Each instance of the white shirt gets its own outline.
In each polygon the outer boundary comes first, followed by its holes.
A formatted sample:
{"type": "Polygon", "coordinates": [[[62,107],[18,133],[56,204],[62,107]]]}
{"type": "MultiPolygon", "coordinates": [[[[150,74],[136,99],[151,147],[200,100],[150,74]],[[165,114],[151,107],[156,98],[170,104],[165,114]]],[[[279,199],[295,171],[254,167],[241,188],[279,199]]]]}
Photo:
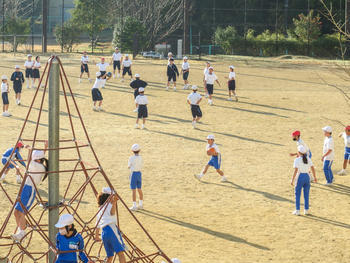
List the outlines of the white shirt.
{"type": "Polygon", "coordinates": [[[34,64],[34,61],[27,61],[29,60],[25,61],[24,66],[26,68],[32,68],[34,64]]]}
{"type": "Polygon", "coordinates": [[[327,137],[324,139],[323,154],[324,154],[328,152],[328,150],[332,150],[330,154],[329,154],[323,159],[326,160],[330,160],[330,161],[334,160],[334,155],[335,157],[334,150],[334,142],[332,137],[327,137]]]}
{"type": "Polygon", "coordinates": [[[100,89],[102,87],[105,82],[104,83],[104,79],[100,78],[96,78],[95,82],[92,88],[93,89],[97,89],[95,88],[100,89]]]}
{"type": "Polygon", "coordinates": [[[114,61],[120,61],[122,57],[122,56],[121,52],[116,53],[115,51],[112,56],[114,61]]]}
{"type": "Polygon", "coordinates": [[[205,67],[203,71],[204,76],[205,75],[209,73],[209,71],[208,67],[205,67]]]}
{"type": "Polygon", "coordinates": [[[42,179],[46,172],[46,170],[43,164],[33,161],[31,161],[28,170],[28,172],[31,177],[32,178],[28,177],[27,178],[25,182],[26,185],[33,186],[33,180],[36,186],[37,186],[41,183],[42,179]],[[36,174],[31,174],[34,172],[36,174]],[[41,174],[38,174],[39,173],[41,174]]]}
{"type": "Polygon", "coordinates": [[[301,145],[304,147],[307,153],[310,151],[309,147],[306,145],[302,139],[299,139],[297,142],[297,147],[301,145]]]}
{"type": "Polygon", "coordinates": [[[1,85],[1,93],[9,92],[8,91],[8,83],[6,83],[2,82],[1,85]]]}
{"type": "Polygon", "coordinates": [[[188,95],[187,100],[189,100],[192,106],[193,105],[198,105],[198,101],[202,98],[200,94],[197,92],[192,92],[192,93],[188,95]]]}
{"type": "Polygon", "coordinates": [[[96,223],[98,222],[97,228],[103,228],[108,225],[115,225],[117,222],[116,217],[115,215],[111,215],[112,204],[109,202],[107,203],[106,203],[99,209],[101,209],[97,215],[96,219],[96,223]]]}
{"type": "Polygon", "coordinates": [[[34,68],[39,69],[41,66],[40,62],[35,61],[34,64],[34,68]]]}
{"type": "Polygon", "coordinates": [[[216,73],[209,74],[209,73],[205,75],[205,80],[207,85],[208,84],[213,85],[216,80],[218,79],[216,75],[214,74],[216,73]]]}
{"type": "Polygon", "coordinates": [[[106,70],[109,65],[109,63],[99,63],[95,65],[100,68],[98,69],[101,71],[106,71],[106,70]]]}
{"type": "Polygon", "coordinates": [[[131,173],[134,172],[140,172],[142,168],[143,163],[142,161],[142,157],[139,155],[134,155],[129,158],[128,164],[128,168],[130,168],[131,173]]]}
{"type": "Polygon", "coordinates": [[[129,59],[127,60],[123,60],[122,65],[125,67],[130,67],[132,63],[133,62],[129,59]]]}
{"type": "Polygon", "coordinates": [[[189,69],[190,67],[188,62],[183,62],[182,64],[182,68],[184,71],[189,69]]]}
{"type": "Polygon", "coordinates": [[[148,101],[147,96],[143,95],[138,95],[135,100],[135,103],[139,105],[147,105],[148,103],[148,101]]]}
{"type": "Polygon", "coordinates": [[[219,154],[220,152],[219,148],[214,142],[211,146],[208,144],[207,143],[206,150],[207,152],[210,148],[214,148],[217,153],[219,154]]]}
{"type": "Polygon", "coordinates": [[[302,173],[306,173],[308,174],[310,170],[310,167],[314,166],[311,160],[312,159],[306,158],[308,159],[308,163],[306,165],[303,161],[303,157],[302,156],[295,158],[293,168],[297,168],[298,170],[298,174],[302,173]]]}
{"type": "Polygon", "coordinates": [[[345,131],[344,133],[343,131],[342,138],[344,139],[345,147],[350,147],[350,136],[346,135],[345,131]]]}
{"type": "Polygon", "coordinates": [[[236,73],[234,72],[230,72],[229,75],[229,80],[234,80],[236,76],[236,73]]]}
{"type": "Polygon", "coordinates": [[[81,61],[83,64],[88,64],[89,60],[88,56],[82,56],[81,61]]]}

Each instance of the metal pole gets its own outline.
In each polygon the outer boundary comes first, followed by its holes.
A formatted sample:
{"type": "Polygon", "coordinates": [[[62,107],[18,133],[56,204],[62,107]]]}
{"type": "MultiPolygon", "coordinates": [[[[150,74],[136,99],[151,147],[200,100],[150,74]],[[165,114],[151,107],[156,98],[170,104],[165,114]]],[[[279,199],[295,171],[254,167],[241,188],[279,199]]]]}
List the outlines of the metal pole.
{"type": "Polygon", "coordinates": [[[2,36],[3,34],[2,39],[2,52],[4,52],[4,45],[5,39],[4,40],[5,31],[5,27],[4,29],[5,23],[5,0],[3,0],[2,3],[2,36]]]}
{"type": "MultiPolygon", "coordinates": [[[[59,64],[56,58],[53,58],[51,68],[49,73],[49,131],[48,129],[49,137],[48,135],[49,148],[58,150],[49,150],[49,172],[59,171],[59,102],[59,64]]],[[[59,200],[59,173],[51,173],[48,177],[48,191],[49,195],[48,199],[49,207],[49,238],[52,243],[55,244],[56,235],[58,230],[53,226],[57,223],[59,216],[59,210],[58,206],[59,200]]],[[[55,254],[50,250],[49,258],[49,262],[54,262],[55,258],[55,254]]]]}
{"type": "MultiPolygon", "coordinates": [[[[213,3],[213,20],[214,34],[216,30],[216,25],[215,27],[216,21],[216,10],[215,12],[216,6],[216,0],[214,0],[213,3]]],[[[213,55],[215,55],[215,38],[213,38],[213,55]]]]}
{"type": "Polygon", "coordinates": [[[311,19],[310,14],[310,1],[308,0],[307,5],[308,3],[308,20],[307,35],[307,54],[309,57],[310,53],[310,17],[311,19]]]}
{"type": "Polygon", "coordinates": [[[276,36],[275,41],[275,47],[276,57],[278,54],[278,0],[276,0],[275,21],[275,32],[276,36]]]}
{"type": "Polygon", "coordinates": [[[64,12],[65,4],[64,0],[62,0],[62,8],[61,13],[62,11],[61,18],[61,51],[63,54],[63,46],[64,30],[64,12]]]}
{"type": "Polygon", "coordinates": [[[201,33],[200,31],[198,35],[199,37],[199,41],[198,46],[199,44],[198,48],[198,52],[199,60],[201,60],[201,33]]]}
{"type": "Polygon", "coordinates": [[[34,0],[32,0],[32,7],[31,22],[31,47],[32,51],[30,52],[34,53],[34,0]]]}
{"type": "Polygon", "coordinates": [[[244,9],[245,7],[244,16],[244,39],[245,51],[247,54],[247,0],[245,0],[245,5],[244,9]]]}
{"type": "Polygon", "coordinates": [[[284,18],[285,22],[284,20],[285,26],[285,36],[288,36],[288,15],[289,1],[287,0],[285,0],[284,7],[284,18]]]}
{"type": "Polygon", "coordinates": [[[42,52],[45,53],[47,52],[47,28],[48,10],[48,0],[42,0],[42,52]]]}

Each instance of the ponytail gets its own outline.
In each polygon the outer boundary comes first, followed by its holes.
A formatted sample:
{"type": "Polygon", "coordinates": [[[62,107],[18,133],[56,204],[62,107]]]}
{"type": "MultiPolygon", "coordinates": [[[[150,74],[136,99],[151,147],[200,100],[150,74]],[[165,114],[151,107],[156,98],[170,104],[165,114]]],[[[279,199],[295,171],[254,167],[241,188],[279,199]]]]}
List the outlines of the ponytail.
{"type": "Polygon", "coordinates": [[[308,164],[308,161],[307,154],[303,154],[302,156],[303,162],[304,164],[308,164]]]}
{"type": "Polygon", "coordinates": [[[47,178],[48,174],[47,174],[49,167],[48,159],[44,158],[43,158],[39,160],[42,165],[43,163],[44,168],[45,166],[46,173],[43,178],[42,181],[43,181],[47,178]]]}

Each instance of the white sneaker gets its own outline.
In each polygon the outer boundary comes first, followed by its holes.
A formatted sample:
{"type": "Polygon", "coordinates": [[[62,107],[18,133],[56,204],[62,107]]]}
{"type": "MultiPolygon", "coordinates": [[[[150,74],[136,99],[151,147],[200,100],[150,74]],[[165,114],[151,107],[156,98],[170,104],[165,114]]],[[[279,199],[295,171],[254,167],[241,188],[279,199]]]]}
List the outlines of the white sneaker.
{"type": "Polygon", "coordinates": [[[203,175],[197,174],[195,174],[194,177],[199,180],[201,180],[202,176],[203,175]]]}
{"type": "Polygon", "coordinates": [[[16,234],[12,234],[11,237],[14,241],[20,242],[22,238],[26,235],[26,232],[24,231],[20,231],[20,232],[16,234]]]}
{"type": "Polygon", "coordinates": [[[91,84],[92,82],[92,81],[89,77],[88,80],[91,84]]]}
{"type": "Polygon", "coordinates": [[[78,83],[81,83],[82,82],[81,78],[79,78],[78,83]]]}
{"type": "Polygon", "coordinates": [[[27,85],[27,89],[30,89],[29,85],[27,85]]]}
{"type": "Polygon", "coordinates": [[[173,89],[175,92],[177,90],[175,86],[173,89]]]}
{"type": "Polygon", "coordinates": [[[18,104],[16,105],[21,105],[21,101],[19,100],[18,99],[18,104]]]}
{"type": "Polygon", "coordinates": [[[3,112],[2,116],[6,117],[10,117],[11,115],[8,111],[4,111],[6,112],[3,112]]]}
{"type": "Polygon", "coordinates": [[[304,215],[308,215],[309,214],[309,210],[307,209],[304,210],[304,215]]]}
{"type": "Polygon", "coordinates": [[[102,107],[98,107],[97,109],[99,112],[104,111],[102,107]]]}
{"type": "Polygon", "coordinates": [[[133,206],[130,208],[128,208],[132,211],[137,211],[138,209],[138,207],[137,206],[133,206]]]}
{"type": "Polygon", "coordinates": [[[97,107],[95,106],[93,106],[93,111],[97,111],[97,107]]]}
{"type": "Polygon", "coordinates": [[[139,128],[139,125],[137,124],[135,124],[134,128],[137,129],[139,128]]]}
{"type": "Polygon", "coordinates": [[[138,109],[137,108],[132,111],[134,112],[138,112],[138,109]]]}
{"type": "Polygon", "coordinates": [[[196,121],[192,122],[192,126],[195,130],[196,126],[196,122],[194,122],[196,121]]]}
{"type": "Polygon", "coordinates": [[[323,185],[327,186],[332,185],[332,183],[328,183],[328,182],[323,185]]]}
{"type": "Polygon", "coordinates": [[[113,79],[115,79],[115,74],[113,74],[113,79]]]}
{"type": "Polygon", "coordinates": [[[222,176],[221,181],[222,182],[227,182],[228,181],[226,177],[224,176],[222,176]]]}
{"type": "Polygon", "coordinates": [[[143,210],[143,205],[139,205],[137,209],[139,210],[143,210]]]}
{"type": "Polygon", "coordinates": [[[340,175],[346,175],[346,170],[343,169],[336,174],[340,175]]]}
{"type": "Polygon", "coordinates": [[[232,101],[232,98],[230,97],[226,100],[231,101],[232,101]]]}
{"type": "Polygon", "coordinates": [[[124,79],[121,79],[121,82],[124,82],[124,79]]]}
{"type": "Polygon", "coordinates": [[[145,125],[142,124],[141,129],[145,129],[145,125]]]}
{"type": "Polygon", "coordinates": [[[166,88],[166,91],[170,90],[169,89],[168,85],[166,88]]]}
{"type": "Polygon", "coordinates": [[[20,176],[17,176],[16,180],[17,184],[21,184],[22,182],[22,180],[20,176]]]}
{"type": "Polygon", "coordinates": [[[32,89],[36,89],[36,88],[33,84],[32,89]]]}
{"type": "Polygon", "coordinates": [[[120,76],[119,72],[117,75],[118,79],[120,76]]]}
{"type": "Polygon", "coordinates": [[[300,214],[300,210],[296,210],[291,214],[299,216],[300,214]]]}

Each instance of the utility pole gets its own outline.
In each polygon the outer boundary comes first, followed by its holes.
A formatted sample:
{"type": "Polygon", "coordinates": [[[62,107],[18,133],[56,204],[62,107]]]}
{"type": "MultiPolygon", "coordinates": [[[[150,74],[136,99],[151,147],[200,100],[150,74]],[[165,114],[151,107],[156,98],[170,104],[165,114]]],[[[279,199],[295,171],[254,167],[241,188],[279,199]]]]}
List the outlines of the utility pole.
{"type": "Polygon", "coordinates": [[[61,18],[61,53],[63,53],[64,49],[63,51],[64,47],[63,43],[64,33],[64,19],[65,9],[64,11],[65,7],[65,2],[66,1],[62,0],[62,6],[61,13],[62,11],[61,18]]]}
{"type": "Polygon", "coordinates": [[[32,51],[30,52],[34,53],[34,7],[35,3],[34,0],[32,0],[32,7],[31,22],[31,47],[32,51]]]}
{"type": "Polygon", "coordinates": [[[2,52],[4,52],[4,46],[5,38],[4,40],[5,28],[5,0],[2,0],[2,36],[3,34],[2,39],[2,52]]]}
{"type": "Polygon", "coordinates": [[[188,8],[189,10],[188,1],[189,0],[183,0],[183,54],[188,54],[188,37],[189,19],[189,13],[188,8]]]}
{"type": "Polygon", "coordinates": [[[278,54],[278,0],[276,0],[275,13],[275,36],[276,34],[275,43],[275,47],[276,57],[278,54]]]}
{"type": "Polygon", "coordinates": [[[285,34],[287,37],[288,33],[288,12],[289,4],[289,0],[285,0],[284,3],[284,18],[285,34]]]}
{"type": "Polygon", "coordinates": [[[307,54],[309,57],[310,53],[310,17],[311,19],[310,14],[310,0],[308,0],[307,3],[308,6],[307,7],[308,24],[307,29],[307,54]]]}
{"type": "Polygon", "coordinates": [[[42,0],[42,53],[46,53],[47,51],[47,28],[48,10],[48,0],[42,0]]]}
{"type": "MultiPolygon", "coordinates": [[[[216,0],[213,0],[213,31],[215,35],[216,25],[215,27],[216,21],[216,10],[215,12],[216,6],[216,0]]],[[[213,38],[213,53],[215,56],[215,38],[213,38]]]]}

